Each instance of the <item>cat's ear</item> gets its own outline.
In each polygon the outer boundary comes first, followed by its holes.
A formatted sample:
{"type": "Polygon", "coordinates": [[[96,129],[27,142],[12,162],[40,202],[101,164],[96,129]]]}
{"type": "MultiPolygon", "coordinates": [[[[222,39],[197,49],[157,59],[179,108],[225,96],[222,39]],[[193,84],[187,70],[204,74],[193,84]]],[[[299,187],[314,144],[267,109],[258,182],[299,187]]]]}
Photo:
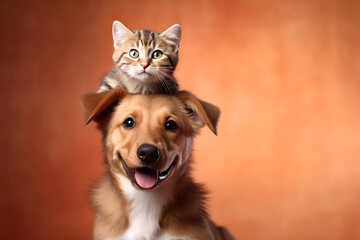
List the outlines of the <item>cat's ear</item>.
{"type": "Polygon", "coordinates": [[[181,25],[179,24],[175,24],[160,34],[161,37],[163,37],[172,42],[176,45],[176,52],[178,49],[180,44],[181,36],[181,25]]]}
{"type": "Polygon", "coordinates": [[[86,125],[92,121],[93,120],[97,120],[97,117],[103,112],[111,106],[115,104],[125,97],[127,93],[124,89],[120,88],[116,88],[109,91],[98,93],[90,93],[83,96],[82,97],[81,102],[81,106],[84,114],[85,122],[86,125]]]}
{"type": "Polygon", "coordinates": [[[113,22],[112,29],[112,33],[113,37],[114,47],[116,49],[123,44],[125,40],[133,34],[133,33],[120,22],[116,20],[113,22]]]}
{"type": "Polygon", "coordinates": [[[181,91],[176,94],[176,96],[183,104],[187,113],[193,129],[197,132],[199,129],[205,125],[207,125],[214,134],[217,135],[217,131],[216,127],[220,114],[220,109],[216,106],[212,104],[206,102],[199,99],[191,93],[187,91],[181,91]]]}

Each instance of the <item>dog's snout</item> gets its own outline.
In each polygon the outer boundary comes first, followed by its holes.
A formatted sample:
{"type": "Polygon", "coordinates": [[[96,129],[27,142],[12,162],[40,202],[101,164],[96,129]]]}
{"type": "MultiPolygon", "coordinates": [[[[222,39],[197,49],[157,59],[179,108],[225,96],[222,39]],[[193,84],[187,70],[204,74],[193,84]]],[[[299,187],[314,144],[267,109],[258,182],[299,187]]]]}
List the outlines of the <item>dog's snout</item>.
{"type": "Polygon", "coordinates": [[[159,149],[155,146],[150,144],[143,144],[138,148],[137,153],[137,155],[139,159],[143,162],[148,164],[157,161],[160,157],[161,153],[159,149]]]}

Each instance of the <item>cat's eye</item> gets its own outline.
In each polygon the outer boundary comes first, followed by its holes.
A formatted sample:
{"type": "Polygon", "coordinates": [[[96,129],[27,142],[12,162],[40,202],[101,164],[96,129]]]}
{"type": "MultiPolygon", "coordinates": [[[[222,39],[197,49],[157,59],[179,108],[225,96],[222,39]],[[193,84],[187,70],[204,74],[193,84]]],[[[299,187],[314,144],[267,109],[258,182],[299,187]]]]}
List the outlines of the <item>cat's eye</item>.
{"type": "Polygon", "coordinates": [[[174,132],[178,129],[178,127],[175,121],[173,120],[167,120],[164,126],[165,129],[169,131],[174,132]]]}
{"type": "Polygon", "coordinates": [[[126,118],[122,125],[124,125],[122,126],[126,129],[130,129],[135,127],[135,122],[133,118],[129,117],[127,118],[126,118]]]}
{"type": "Polygon", "coordinates": [[[139,52],[137,50],[133,49],[132,50],[131,49],[129,53],[130,57],[131,57],[135,59],[135,58],[139,57],[139,52]]]}
{"type": "Polygon", "coordinates": [[[157,59],[161,58],[163,54],[160,50],[157,50],[153,52],[152,57],[153,59],[157,59]]]}

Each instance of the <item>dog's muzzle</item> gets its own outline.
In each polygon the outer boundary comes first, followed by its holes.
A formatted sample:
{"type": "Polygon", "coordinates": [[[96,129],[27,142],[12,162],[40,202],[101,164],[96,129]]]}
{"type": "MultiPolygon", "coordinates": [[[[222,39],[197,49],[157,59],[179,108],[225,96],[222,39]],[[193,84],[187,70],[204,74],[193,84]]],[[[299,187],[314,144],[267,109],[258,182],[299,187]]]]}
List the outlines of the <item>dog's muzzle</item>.
{"type": "Polygon", "coordinates": [[[146,167],[136,168],[133,169],[128,167],[125,162],[120,153],[118,153],[118,156],[122,163],[123,167],[127,174],[138,187],[148,190],[154,188],[167,178],[170,174],[174,165],[176,158],[173,160],[169,167],[169,168],[164,171],[160,172],[160,171],[155,169],[146,167]]]}

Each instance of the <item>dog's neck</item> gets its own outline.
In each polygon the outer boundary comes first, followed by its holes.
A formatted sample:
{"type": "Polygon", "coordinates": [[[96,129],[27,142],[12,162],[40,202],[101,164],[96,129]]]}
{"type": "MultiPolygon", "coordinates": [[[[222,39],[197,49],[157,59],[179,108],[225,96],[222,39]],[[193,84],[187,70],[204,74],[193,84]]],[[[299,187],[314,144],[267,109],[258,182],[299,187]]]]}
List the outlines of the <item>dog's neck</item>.
{"type": "Polygon", "coordinates": [[[159,219],[164,205],[173,197],[173,191],[172,193],[174,183],[170,182],[159,186],[159,187],[149,191],[140,190],[134,187],[129,179],[122,174],[116,174],[117,179],[121,187],[121,189],[125,197],[129,204],[129,224],[127,230],[123,233],[122,239],[156,239],[157,236],[161,235],[159,223],[159,219]]]}

